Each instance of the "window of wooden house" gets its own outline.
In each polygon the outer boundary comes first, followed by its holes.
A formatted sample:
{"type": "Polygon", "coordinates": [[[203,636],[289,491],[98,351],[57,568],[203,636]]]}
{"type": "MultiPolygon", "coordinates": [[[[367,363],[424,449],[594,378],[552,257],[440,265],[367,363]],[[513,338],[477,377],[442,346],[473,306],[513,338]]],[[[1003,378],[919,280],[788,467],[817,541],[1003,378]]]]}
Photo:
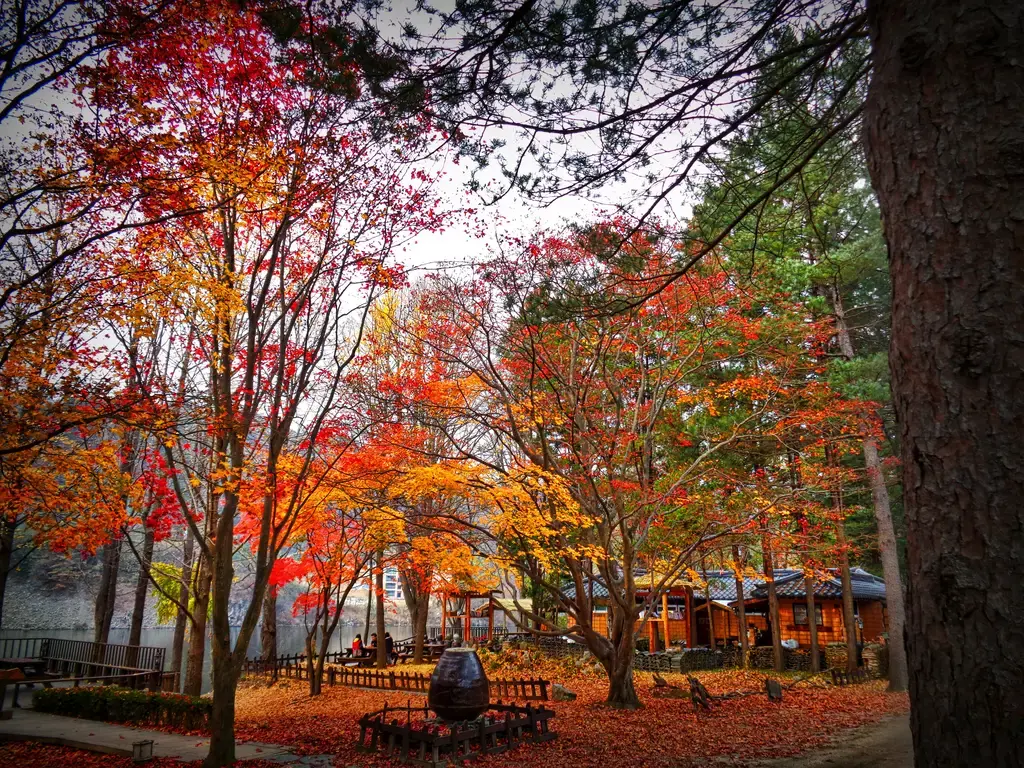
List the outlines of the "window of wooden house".
{"type": "MultiPolygon", "coordinates": [[[[794,603],[793,607],[794,621],[794,625],[808,625],[808,617],[807,606],[804,604],[794,603]]],[[[823,626],[823,621],[822,606],[815,604],[815,610],[816,626],[823,626]]]]}

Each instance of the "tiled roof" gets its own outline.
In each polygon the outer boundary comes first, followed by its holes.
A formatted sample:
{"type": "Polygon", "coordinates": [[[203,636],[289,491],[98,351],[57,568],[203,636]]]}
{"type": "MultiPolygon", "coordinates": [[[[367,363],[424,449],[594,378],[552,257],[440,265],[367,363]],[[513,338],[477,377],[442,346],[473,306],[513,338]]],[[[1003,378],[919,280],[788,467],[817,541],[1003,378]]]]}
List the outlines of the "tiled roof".
{"type": "MultiPolygon", "coordinates": [[[[738,599],[734,571],[707,571],[707,580],[711,595],[711,599],[728,602],[738,599]]],[[[743,580],[743,592],[745,598],[749,598],[759,586],[764,584],[764,578],[747,576],[743,580]]],[[[789,569],[778,569],[774,572],[776,581],[791,577],[799,572],[789,569]]],[[[704,589],[696,588],[693,593],[698,599],[707,597],[704,589]]]]}
{"type": "MultiPolygon", "coordinates": [[[[886,600],[885,582],[860,568],[853,568],[850,573],[854,600],[886,600]]],[[[790,576],[783,578],[776,577],[776,593],[781,598],[802,598],[806,596],[804,578],[800,572],[793,572],[790,576]]],[[[816,582],[815,597],[838,599],[842,597],[842,586],[839,574],[830,579],[816,582]]],[[[767,597],[767,585],[762,583],[750,594],[753,599],[762,599],[767,597]]]]}
{"type": "MultiPolygon", "coordinates": [[[[855,600],[885,600],[885,582],[860,568],[854,568],[850,572],[855,600]]],[[[738,599],[735,578],[732,571],[715,570],[706,573],[711,599],[730,603],[738,599]]],[[[780,598],[801,598],[805,596],[803,572],[793,569],[777,569],[774,573],[777,593],[780,598]]],[[[767,587],[763,577],[747,577],[743,581],[744,599],[763,599],[767,597],[767,587]]],[[[841,597],[841,582],[838,574],[830,580],[818,582],[815,591],[816,597],[837,599],[841,597]]],[[[608,591],[603,583],[595,579],[593,586],[593,598],[608,598],[608,591]]],[[[707,598],[704,588],[694,587],[694,595],[698,600],[707,598]]],[[[569,584],[564,591],[569,599],[575,599],[575,587],[569,584]]]]}

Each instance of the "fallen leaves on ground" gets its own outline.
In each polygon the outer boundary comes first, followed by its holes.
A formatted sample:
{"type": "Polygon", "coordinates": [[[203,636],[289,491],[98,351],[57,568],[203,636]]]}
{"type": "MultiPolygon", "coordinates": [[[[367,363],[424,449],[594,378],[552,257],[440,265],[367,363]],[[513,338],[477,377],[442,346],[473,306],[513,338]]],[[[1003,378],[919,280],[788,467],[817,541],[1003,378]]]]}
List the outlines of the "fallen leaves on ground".
{"type": "MultiPolygon", "coordinates": [[[[132,757],[97,753],[67,747],[31,742],[0,743],[0,766],[16,766],[20,768],[66,768],[70,766],[77,768],[135,768],[138,764],[133,762],[132,757]]],[[[148,768],[185,768],[189,766],[199,767],[201,762],[185,763],[169,758],[156,758],[145,764],[148,768]]],[[[247,768],[281,768],[281,764],[263,760],[238,762],[236,766],[247,768]]]]}
{"type": "MultiPolygon", "coordinates": [[[[888,715],[906,712],[909,706],[906,694],[887,694],[882,680],[840,688],[802,683],[785,691],[783,702],[773,703],[762,693],[766,673],[733,670],[695,673],[713,695],[755,690],[758,694],[721,701],[710,713],[694,713],[688,700],[654,698],[652,674],[637,673],[636,685],[645,708],[638,711],[615,710],[603,704],[608,684],[593,673],[553,679],[579,694],[576,701],[546,703],[558,713],[552,724],[559,737],[553,743],[519,748],[506,754],[486,757],[475,764],[485,768],[558,764],[600,768],[623,766],[685,766],[705,764],[710,757],[730,757],[737,765],[751,759],[788,756],[823,743],[842,729],[868,724],[888,715]]],[[[301,754],[336,754],[336,765],[384,766],[396,764],[382,757],[356,752],[360,715],[388,706],[422,705],[424,697],[397,692],[336,687],[310,699],[304,681],[283,681],[272,687],[252,684],[238,692],[236,734],[239,739],[290,745],[301,754]]],[[[687,688],[686,675],[661,673],[670,684],[687,688]]]]}

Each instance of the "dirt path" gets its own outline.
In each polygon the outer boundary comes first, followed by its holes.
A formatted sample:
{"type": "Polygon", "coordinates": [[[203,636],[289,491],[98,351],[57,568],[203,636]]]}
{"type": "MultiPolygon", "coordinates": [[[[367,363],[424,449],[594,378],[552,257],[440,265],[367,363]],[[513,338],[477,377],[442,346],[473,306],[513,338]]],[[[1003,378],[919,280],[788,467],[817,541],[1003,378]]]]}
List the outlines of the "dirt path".
{"type": "Polygon", "coordinates": [[[820,748],[808,751],[794,757],[752,763],[749,768],[845,768],[913,768],[912,742],[908,714],[884,719],[874,724],[848,731],[831,743],[820,748]]]}

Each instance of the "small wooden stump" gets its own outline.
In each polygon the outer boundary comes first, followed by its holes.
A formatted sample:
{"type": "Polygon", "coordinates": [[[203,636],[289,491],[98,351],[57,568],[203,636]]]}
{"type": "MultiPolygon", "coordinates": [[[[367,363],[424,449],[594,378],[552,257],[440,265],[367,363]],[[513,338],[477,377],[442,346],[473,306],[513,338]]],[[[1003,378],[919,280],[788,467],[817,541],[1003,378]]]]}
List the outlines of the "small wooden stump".
{"type": "Polygon", "coordinates": [[[711,708],[711,697],[707,690],[697,678],[689,677],[688,679],[690,686],[690,695],[695,712],[701,707],[709,712],[711,708]]]}

